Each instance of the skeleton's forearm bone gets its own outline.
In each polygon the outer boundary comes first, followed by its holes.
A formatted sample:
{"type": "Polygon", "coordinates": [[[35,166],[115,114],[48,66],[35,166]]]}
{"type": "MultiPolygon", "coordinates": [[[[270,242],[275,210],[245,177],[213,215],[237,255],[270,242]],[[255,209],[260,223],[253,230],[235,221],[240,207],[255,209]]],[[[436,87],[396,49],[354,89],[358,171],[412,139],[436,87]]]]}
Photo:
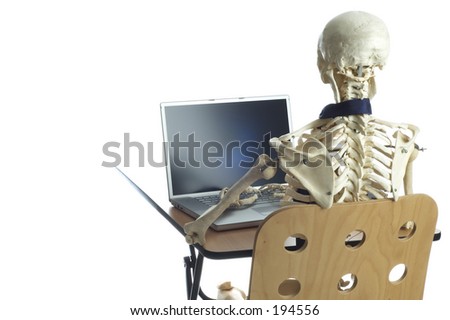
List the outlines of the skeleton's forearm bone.
{"type": "Polygon", "coordinates": [[[191,245],[197,243],[204,246],[205,240],[205,234],[207,230],[214,221],[219,218],[222,213],[235,201],[239,198],[240,194],[245,191],[248,187],[256,181],[262,179],[271,179],[276,174],[277,168],[277,163],[272,160],[268,155],[262,154],[257,160],[254,166],[237,182],[232,186],[224,196],[219,203],[209,209],[196,220],[185,225],[184,230],[186,234],[185,238],[187,243],[191,245]]]}

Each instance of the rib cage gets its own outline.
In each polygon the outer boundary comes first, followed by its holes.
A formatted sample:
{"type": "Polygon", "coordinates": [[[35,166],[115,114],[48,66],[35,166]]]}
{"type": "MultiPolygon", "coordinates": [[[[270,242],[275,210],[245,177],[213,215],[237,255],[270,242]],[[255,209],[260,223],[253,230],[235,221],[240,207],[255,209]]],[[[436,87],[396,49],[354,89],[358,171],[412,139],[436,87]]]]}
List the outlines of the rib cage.
{"type": "MultiPolygon", "coordinates": [[[[313,129],[298,136],[298,141],[305,141],[309,138],[315,138],[325,145],[331,157],[334,174],[334,202],[347,202],[374,199],[392,198],[392,168],[397,136],[400,129],[408,138],[414,134],[407,126],[402,126],[380,121],[370,115],[352,115],[347,117],[339,117],[331,119],[325,124],[313,129]]],[[[288,174],[286,180],[289,185],[289,196],[300,201],[304,200],[304,196],[298,193],[298,189],[302,188],[301,183],[288,174]]],[[[302,147],[300,142],[296,148],[298,151],[302,147]]]]}

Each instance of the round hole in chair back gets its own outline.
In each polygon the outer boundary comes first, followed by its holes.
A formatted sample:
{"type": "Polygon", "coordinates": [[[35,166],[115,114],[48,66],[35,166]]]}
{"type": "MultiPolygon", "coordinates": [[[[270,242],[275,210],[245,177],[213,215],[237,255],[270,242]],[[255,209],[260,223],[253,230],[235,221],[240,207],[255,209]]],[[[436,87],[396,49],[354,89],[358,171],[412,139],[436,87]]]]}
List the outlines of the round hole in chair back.
{"type": "Polygon", "coordinates": [[[351,273],[348,273],[344,275],[339,279],[337,287],[340,292],[346,293],[351,291],[356,287],[357,283],[357,279],[356,275],[351,273]]]}
{"type": "Polygon", "coordinates": [[[308,242],[306,236],[302,234],[294,234],[289,237],[285,240],[284,247],[287,251],[292,252],[299,252],[303,251],[306,247],[308,242]]]}
{"type": "Polygon", "coordinates": [[[406,276],[407,272],[407,268],[405,264],[401,263],[399,264],[398,264],[392,268],[389,274],[389,281],[394,284],[401,282],[406,276]]]}
{"type": "Polygon", "coordinates": [[[300,292],[301,286],[300,282],[297,279],[293,278],[288,278],[281,283],[278,288],[278,293],[284,298],[292,298],[295,296],[300,292]]]}
{"type": "Polygon", "coordinates": [[[359,248],[364,242],[366,238],[365,232],[361,230],[353,230],[353,231],[349,233],[346,237],[345,242],[345,246],[349,248],[354,249],[359,248]]]}
{"type": "Polygon", "coordinates": [[[412,237],[414,234],[416,230],[416,226],[415,222],[410,220],[410,221],[405,222],[399,229],[398,232],[398,239],[402,240],[406,240],[412,237]]]}

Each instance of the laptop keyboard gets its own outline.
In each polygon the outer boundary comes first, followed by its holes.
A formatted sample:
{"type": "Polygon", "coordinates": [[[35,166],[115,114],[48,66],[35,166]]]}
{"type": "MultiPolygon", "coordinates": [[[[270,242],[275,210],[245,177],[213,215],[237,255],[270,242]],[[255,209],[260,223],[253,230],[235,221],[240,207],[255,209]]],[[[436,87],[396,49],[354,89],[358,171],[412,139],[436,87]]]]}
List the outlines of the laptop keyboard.
{"type": "MultiPolygon", "coordinates": [[[[259,194],[258,195],[258,199],[252,204],[258,204],[274,202],[280,199],[275,198],[271,192],[267,191],[264,191],[259,194]]],[[[218,203],[220,199],[220,195],[212,195],[208,196],[196,197],[197,200],[208,206],[212,206],[218,203]]],[[[240,199],[244,199],[252,196],[252,194],[241,194],[240,199]]]]}

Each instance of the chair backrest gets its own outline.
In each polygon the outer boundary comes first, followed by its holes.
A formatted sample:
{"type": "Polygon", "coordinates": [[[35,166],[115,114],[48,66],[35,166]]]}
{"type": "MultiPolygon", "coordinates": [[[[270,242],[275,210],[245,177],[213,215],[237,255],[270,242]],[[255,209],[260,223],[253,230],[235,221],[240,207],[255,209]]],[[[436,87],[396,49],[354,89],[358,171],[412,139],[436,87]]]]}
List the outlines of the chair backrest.
{"type": "Polygon", "coordinates": [[[255,241],[249,292],[250,299],[415,299],[422,299],[430,251],[437,220],[437,206],[430,196],[416,194],[400,197],[398,201],[386,200],[379,200],[337,204],[329,209],[322,209],[316,205],[294,205],[285,207],[271,214],[259,228],[255,241]]]}

